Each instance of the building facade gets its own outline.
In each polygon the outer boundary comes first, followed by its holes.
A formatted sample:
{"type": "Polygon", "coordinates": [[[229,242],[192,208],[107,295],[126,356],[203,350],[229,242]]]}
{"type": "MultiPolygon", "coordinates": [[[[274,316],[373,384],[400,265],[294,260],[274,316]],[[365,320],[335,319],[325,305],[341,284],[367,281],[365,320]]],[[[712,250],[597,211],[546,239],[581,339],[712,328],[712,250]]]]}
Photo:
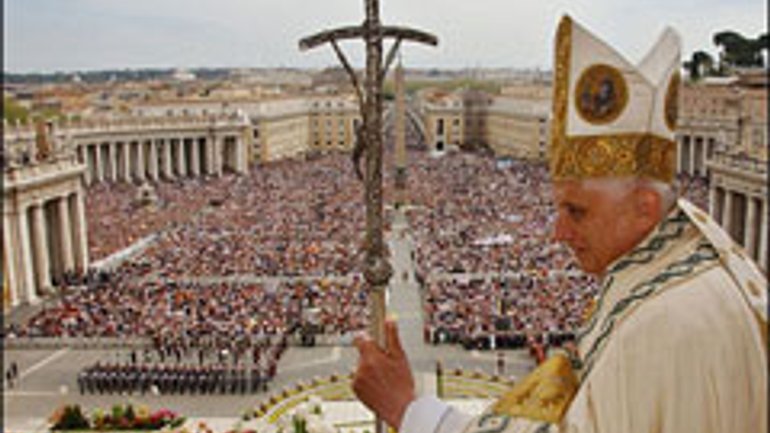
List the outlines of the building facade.
{"type": "Polygon", "coordinates": [[[466,138],[465,124],[466,119],[462,96],[459,92],[447,93],[427,89],[418,93],[416,100],[417,112],[424,126],[425,140],[430,150],[442,152],[450,145],[460,147],[466,138]]]}
{"type": "MultiPolygon", "coordinates": [[[[219,175],[226,171],[245,173],[252,139],[248,121],[231,115],[195,116],[189,114],[184,116],[128,117],[105,120],[90,120],[74,123],[54,123],[51,128],[51,139],[64,151],[72,151],[85,167],[83,174],[85,184],[90,185],[95,182],[136,182],[168,180],[180,177],[195,177],[203,175],[219,175]]],[[[35,152],[36,130],[30,125],[15,125],[5,129],[6,157],[17,161],[23,160],[35,152]]]]}
{"type": "Polygon", "coordinates": [[[523,159],[543,161],[547,158],[547,153],[550,125],[550,100],[539,101],[518,99],[501,96],[495,98],[494,102],[489,111],[488,130],[487,134],[489,145],[496,155],[523,159]]]}
{"type": "Polygon", "coordinates": [[[743,247],[747,254],[759,264],[766,273],[770,267],[768,259],[768,228],[770,212],[768,208],[768,170],[767,159],[763,160],[742,154],[733,154],[717,151],[710,160],[709,167],[711,176],[709,194],[709,210],[711,215],[739,245],[743,247]]]}
{"type": "Polygon", "coordinates": [[[743,76],[708,78],[696,83],[687,83],[683,85],[680,100],[680,110],[677,131],[677,140],[679,148],[678,171],[696,176],[707,176],[709,167],[708,163],[716,151],[738,154],[742,153],[761,160],[767,160],[768,136],[768,114],[767,110],[768,90],[766,77],[764,83],[751,74],[743,76]]]}
{"type": "Polygon", "coordinates": [[[709,210],[711,215],[764,271],[770,269],[768,262],[768,168],[768,86],[767,71],[752,71],[731,78],[708,79],[698,83],[685,85],[681,101],[681,121],[678,133],[680,152],[679,168],[681,172],[697,176],[707,176],[709,185],[709,210]]]}
{"type": "Polygon", "coordinates": [[[79,162],[74,154],[58,155],[44,159],[31,158],[23,164],[7,163],[4,168],[3,179],[3,245],[4,311],[23,303],[33,304],[50,292],[51,288],[69,275],[86,273],[89,262],[87,244],[87,224],[84,206],[85,194],[82,181],[85,165],[79,162]]]}
{"type": "Polygon", "coordinates": [[[496,156],[521,158],[535,160],[545,160],[548,142],[550,118],[550,86],[537,83],[524,83],[502,89],[499,95],[492,95],[478,90],[465,90],[449,93],[426,90],[418,94],[418,111],[424,123],[428,142],[432,149],[441,150],[445,144],[449,144],[465,149],[489,148],[496,156]]]}
{"type": "Polygon", "coordinates": [[[152,116],[193,115],[207,116],[213,113],[236,115],[249,119],[252,137],[249,162],[267,162],[301,156],[310,151],[351,150],[355,141],[355,128],[360,120],[358,102],[352,94],[309,94],[271,97],[221,100],[216,98],[184,99],[157,101],[140,105],[134,108],[135,114],[152,116]]]}

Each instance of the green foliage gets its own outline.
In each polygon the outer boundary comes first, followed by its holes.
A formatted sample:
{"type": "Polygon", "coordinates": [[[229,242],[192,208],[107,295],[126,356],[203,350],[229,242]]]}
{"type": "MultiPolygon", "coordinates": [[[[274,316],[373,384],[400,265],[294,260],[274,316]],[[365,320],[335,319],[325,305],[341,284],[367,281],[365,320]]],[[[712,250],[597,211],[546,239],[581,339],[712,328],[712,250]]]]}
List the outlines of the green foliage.
{"type": "Polygon", "coordinates": [[[23,121],[27,120],[29,117],[29,111],[25,108],[20,105],[12,98],[5,96],[3,103],[3,117],[10,122],[14,122],[18,120],[23,121]]]}
{"type": "Polygon", "coordinates": [[[112,413],[112,418],[116,420],[119,419],[123,418],[124,414],[124,407],[120,404],[115,404],[114,406],[113,404],[111,415],[112,413]]]}
{"type": "Polygon", "coordinates": [[[732,67],[764,67],[764,60],[762,56],[762,50],[767,48],[767,35],[763,34],[754,39],[745,37],[739,33],[729,30],[714,33],[713,39],[713,43],[720,48],[720,70],[723,72],[732,67]]]}
{"type": "Polygon", "coordinates": [[[703,77],[712,75],[715,73],[714,68],[714,60],[709,54],[703,51],[695,51],[689,60],[684,62],[683,66],[688,70],[690,78],[694,81],[696,81],[703,77]]]}
{"type": "Polygon", "coordinates": [[[295,415],[292,419],[293,429],[293,433],[307,433],[307,421],[303,418],[296,416],[295,415]]]}
{"type": "Polygon", "coordinates": [[[128,420],[132,422],[136,419],[136,415],[133,406],[130,404],[128,404],[125,410],[124,417],[128,420]]]}
{"type": "Polygon", "coordinates": [[[54,424],[53,429],[58,430],[75,430],[90,429],[90,423],[84,415],[79,405],[69,405],[65,406],[62,414],[58,421],[54,424]]]}
{"type": "Polygon", "coordinates": [[[168,425],[170,429],[174,429],[183,425],[187,418],[183,417],[177,417],[169,422],[168,425]]]}
{"type": "Polygon", "coordinates": [[[35,111],[32,116],[35,119],[51,120],[52,119],[61,119],[65,117],[60,111],[52,108],[46,108],[41,110],[35,111]]]}
{"type": "Polygon", "coordinates": [[[695,81],[706,76],[723,76],[729,74],[732,69],[738,67],[765,67],[765,60],[762,53],[769,50],[768,34],[764,33],[755,38],[748,38],[732,30],[719,31],[713,35],[712,41],[719,49],[719,58],[717,63],[708,53],[701,50],[694,51],[689,60],[683,62],[683,67],[687,69],[691,79],[695,81]]]}

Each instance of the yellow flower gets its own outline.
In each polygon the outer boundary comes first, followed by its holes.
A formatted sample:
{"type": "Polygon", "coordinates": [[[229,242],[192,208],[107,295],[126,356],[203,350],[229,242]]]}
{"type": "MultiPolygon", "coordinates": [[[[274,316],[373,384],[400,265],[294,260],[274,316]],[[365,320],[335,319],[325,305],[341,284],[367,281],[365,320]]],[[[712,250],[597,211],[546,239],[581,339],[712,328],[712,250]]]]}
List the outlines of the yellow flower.
{"type": "Polygon", "coordinates": [[[145,405],[138,405],[136,408],[136,414],[138,418],[149,418],[150,416],[150,412],[149,408],[145,405]]]}

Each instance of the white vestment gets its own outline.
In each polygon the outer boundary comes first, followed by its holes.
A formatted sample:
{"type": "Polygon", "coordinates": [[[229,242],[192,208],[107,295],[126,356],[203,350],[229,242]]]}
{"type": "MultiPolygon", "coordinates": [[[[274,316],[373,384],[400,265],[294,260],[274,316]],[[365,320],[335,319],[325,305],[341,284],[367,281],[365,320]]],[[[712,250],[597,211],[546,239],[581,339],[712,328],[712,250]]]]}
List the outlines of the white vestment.
{"type": "Polygon", "coordinates": [[[680,200],[677,207],[638,247],[615,262],[605,275],[595,313],[578,335],[581,367],[577,372],[581,380],[579,388],[560,423],[552,424],[488,412],[474,419],[431,397],[422,397],[409,404],[399,433],[521,432],[608,433],[768,433],[767,280],[741,248],[737,247],[714,221],[686,201],[680,200]]]}

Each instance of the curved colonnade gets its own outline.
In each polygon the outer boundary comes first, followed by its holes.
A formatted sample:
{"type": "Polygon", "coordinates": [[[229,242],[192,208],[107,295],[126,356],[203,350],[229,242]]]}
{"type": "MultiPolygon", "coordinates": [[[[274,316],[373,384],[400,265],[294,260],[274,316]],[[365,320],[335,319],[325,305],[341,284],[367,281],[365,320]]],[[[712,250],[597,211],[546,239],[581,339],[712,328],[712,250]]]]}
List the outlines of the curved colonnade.
{"type": "Polygon", "coordinates": [[[98,182],[122,182],[143,183],[191,177],[220,175],[224,172],[246,173],[252,132],[249,121],[233,116],[211,117],[186,117],[129,118],[103,122],[92,121],[70,124],[49,124],[43,128],[35,128],[29,124],[9,126],[4,123],[3,256],[4,309],[37,302],[55,286],[74,276],[84,274],[88,268],[87,218],[84,207],[86,187],[98,182]]]}

